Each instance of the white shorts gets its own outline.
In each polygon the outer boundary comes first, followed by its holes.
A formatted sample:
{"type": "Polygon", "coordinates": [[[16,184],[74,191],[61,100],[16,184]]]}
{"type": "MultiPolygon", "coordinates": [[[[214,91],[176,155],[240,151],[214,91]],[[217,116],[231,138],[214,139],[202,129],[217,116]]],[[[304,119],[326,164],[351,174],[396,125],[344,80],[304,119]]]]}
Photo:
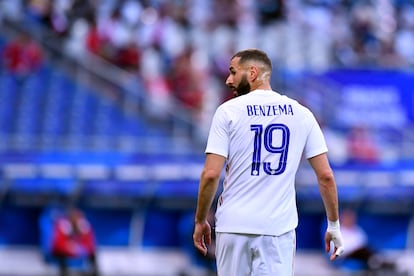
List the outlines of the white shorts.
{"type": "Polygon", "coordinates": [[[284,276],[293,275],[294,271],[294,258],[296,250],[296,236],[295,229],[280,236],[257,235],[245,234],[221,233],[216,233],[216,256],[218,276],[264,276],[268,275],[275,276],[284,276]]]}

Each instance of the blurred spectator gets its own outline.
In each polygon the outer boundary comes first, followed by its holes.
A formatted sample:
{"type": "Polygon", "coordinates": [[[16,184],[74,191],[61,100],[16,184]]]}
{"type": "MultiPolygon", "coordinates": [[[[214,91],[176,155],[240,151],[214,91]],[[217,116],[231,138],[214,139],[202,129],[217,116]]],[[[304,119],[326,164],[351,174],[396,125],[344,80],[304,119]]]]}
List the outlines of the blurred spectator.
{"type": "Polygon", "coordinates": [[[140,68],[139,70],[148,95],[149,104],[146,105],[147,111],[152,117],[159,119],[165,119],[168,115],[167,111],[172,107],[171,98],[171,88],[166,77],[163,73],[164,67],[159,49],[155,47],[151,47],[144,50],[142,54],[140,68]]]}
{"type": "Polygon", "coordinates": [[[68,276],[68,261],[71,259],[85,259],[89,262],[90,270],[90,275],[96,276],[98,273],[96,257],[96,243],[93,229],[86,217],[84,216],[83,212],[76,208],[72,208],[64,215],[59,217],[54,221],[52,247],[52,255],[58,260],[61,276],[68,276]]]}
{"type": "Polygon", "coordinates": [[[355,5],[352,9],[349,17],[350,21],[349,24],[350,24],[353,36],[352,47],[354,51],[358,58],[358,63],[362,65],[372,65],[374,61],[372,58],[375,58],[379,53],[379,44],[377,36],[375,34],[375,27],[376,21],[375,12],[373,6],[366,3],[360,3],[355,5]]]}
{"type": "Polygon", "coordinates": [[[139,23],[140,17],[142,10],[142,5],[141,1],[131,0],[125,0],[121,5],[120,9],[120,13],[123,20],[128,27],[132,29],[137,27],[139,23]]]}
{"type": "Polygon", "coordinates": [[[68,12],[70,11],[71,5],[71,1],[69,0],[56,0],[51,3],[52,5],[50,13],[50,26],[49,26],[54,32],[63,37],[66,35],[69,30],[70,26],[70,21],[68,17],[68,12]]]}
{"type": "Polygon", "coordinates": [[[358,224],[356,212],[349,208],[343,210],[340,215],[341,219],[341,228],[342,234],[347,246],[343,255],[345,262],[349,260],[360,262],[359,268],[370,271],[381,270],[386,270],[390,273],[385,275],[393,275],[392,272],[396,269],[396,265],[393,261],[388,260],[381,254],[373,249],[369,243],[367,234],[358,224]]]}
{"type": "Polygon", "coordinates": [[[137,43],[133,40],[132,40],[124,46],[120,47],[116,55],[115,59],[115,64],[125,70],[129,71],[133,73],[137,73],[139,68],[140,60],[140,56],[141,54],[138,47],[137,43]]]}
{"type": "Polygon", "coordinates": [[[40,69],[43,64],[44,60],[44,53],[42,47],[34,40],[31,37],[27,32],[22,32],[14,39],[7,44],[6,45],[3,52],[4,58],[4,65],[6,70],[7,70],[19,78],[23,78],[33,73],[40,69]]]}
{"type": "Polygon", "coordinates": [[[285,15],[284,1],[282,0],[260,0],[255,3],[257,3],[259,18],[261,24],[266,25],[270,24],[276,21],[283,20],[285,15]]]}
{"type": "Polygon", "coordinates": [[[349,159],[351,162],[368,164],[371,163],[376,163],[380,160],[380,156],[379,149],[376,142],[367,128],[360,126],[362,127],[355,127],[349,132],[348,141],[348,145],[349,159]]]}
{"type": "Polygon", "coordinates": [[[386,41],[382,41],[380,45],[381,47],[380,54],[382,57],[380,61],[379,60],[379,65],[383,68],[394,68],[407,67],[409,64],[405,58],[399,54],[399,53],[395,48],[394,40],[390,40],[386,41]]]}
{"type": "MultiPolygon", "coordinates": [[[[79,19],[83,19],[89,22],[93,21],[95,17],[95,12],[93,4],[91,4],[95,1],[75,0],[61,0],[59,1],[53,1],[55,6],[57,6],[59,2],[64,2],[56,9],[58,10],[62,10],[63,9],[66,16],[69,22],[69,23],[73,23],[75,20],[79,19]]],[[[59,30],[56,27],[55,30],[59,30]]]]}
{"type": "Polygon", "coordinates": [[[322,129],[325,136],[326,143],[329,150],[328,155],[332,161],[334,165],[340,165],[345,164],[349,156],[348,156],[346,135],[341,132],[327,126],[321,123],[322,129]]]}
{"type": "Polygon", "coordinates": [[[202,72],[198,69],[200,68],[197,63],[195,57],[195,51],[191,48],[187,48],[185,51],[174,60],[173,59],[170,75],[170,81],[173,92],[174,97],[183,105],[189,109],[197,113],[202,108],[203,96],[203,88],[201,87],[202,81],[202,72]]]}
{"type": "Polygon", "coordinates": [[[411,46],[414,45],[414,6],[407,5],[402,7],[399,11],[400,16],[399,17],[399,24],[395,36],[395,46],[396,50],[406,61],[410,65],[414,65],[414,47],[411,46]]]}
{"type": "Polygon", "coordinates": [[[223,25],[234,28],[237,26],[237,19],[239,15],[239,11],[240,5],[237,0],[216,0],[214,2],[213,0],[214,17],[215,19],[213,23],[217,25],[215,26],[219,26],[223,25]]]}
{"type": "Polygon", "coordinates": [[[48,0],[27,0],[29,1],[25,1],[26,9],[26,16],[25,20],[27,20],[31,24],[37,24],[37,25],[49,28],[52,26],[51,23],[52,5],[52,1],[48,0]]]}
{"type": "Polygon", "coordinates": [[[119,7],[116,7],[111,13],[108,17],[103,17],[96,20],[98,34],[101,40],[100,55],[102,57],[108,61],[113,63],[117,63],[117,55],[119,49],[126,46],[131,40],[132,34],[126,25],[123,21],[121,16],[119,7]]]}
{"type": "Polygon", "coordinates": [[[97,25],[95,21],[92,21],[87,31],[85,38],[86,45],[85,45],[87,50],[91,53],[97,56],[101,56],[102,54],[104,40],[99,33],[97,25]]]}
{"type": "MultiPolygon", "coordinates": [[[[92,47],[97,47],[99,41],[95,41],[95,37],[93,36],[94,32],[94,28],[90,28],[88,22],[84,19],[77,19],[72,25],[71,30],[70,28],[69,34],[65,42],[65,49],[68,54],[73,57],[79,59],[84,59],[85,55],[88,50],[91,51],[96,49],[92,47]]],[[[96,56],[100,52],[95,52],[96,56]]]]}

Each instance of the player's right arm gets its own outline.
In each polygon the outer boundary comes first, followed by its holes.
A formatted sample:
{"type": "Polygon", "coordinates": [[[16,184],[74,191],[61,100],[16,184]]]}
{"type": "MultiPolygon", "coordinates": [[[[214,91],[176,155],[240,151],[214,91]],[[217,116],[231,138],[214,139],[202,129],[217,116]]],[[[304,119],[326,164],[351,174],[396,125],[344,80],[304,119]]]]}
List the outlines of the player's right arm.
{"type": "Polygon", "coordinates": [[[333,260],[343,253],[343,243],[339,223],[339,216],[338,197],[336,184],[333,172],[329,164],[326,152],[323,153],[308,159],[308,160],[316,175],[320,192],[325,209],[328,221],[328,228],[325,237],[325,248],[327,252],[330,252],[330,242],[333,241],[335,247],[330,259],[333,260]]]}
{"type": "Polygon", "coordinates": [[[195,227],[193,235],[193,241],[196,248],[205,255],[207,254],[207,245],[210,245],[211,241],[211,228],[208,222],[208,215],[218,188],[221,172],[225,162],[225,157],[219,155],[210,153],[206,155],[205,164],[200,179],[197,206],[195,218],[195,227]]]}

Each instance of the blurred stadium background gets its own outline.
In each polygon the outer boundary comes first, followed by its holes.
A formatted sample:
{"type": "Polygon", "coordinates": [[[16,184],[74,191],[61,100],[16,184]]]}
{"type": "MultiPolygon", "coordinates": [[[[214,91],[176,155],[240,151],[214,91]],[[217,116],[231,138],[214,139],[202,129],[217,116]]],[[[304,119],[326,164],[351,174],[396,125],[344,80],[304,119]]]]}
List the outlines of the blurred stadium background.
{"type": "MultiPolygon", "coordinates": [[[[41,219],[51,209],[75,205],[83,209],[95,229],[98,245],[98,264],[103,275],[205,275],[205,270],[195,259],[191,238],[199,175],[202,167],[204,146],[211,117],[216,106],[231,96],[224,85],[229,58],[235,50],[250,47],[260,47],[268,52],[274,63],[273,89],[297,99],[313,110],[324,129],[337,179],[341,208],[354,207],[374,247],[395,258],[399,269],[413,275],[414,223],[414,3],[408,0],[341,1],[337,0],[278,1],[226,0],[167,1],[163,0],[1,0],[0,5],[0,45],[2,65],[0,73],[0,275],[57,275],[57,266],[44,261],[44,234],[41,219]],[[17,49],[27,49],[22,56],[17,49]]],[[[300,220],[298,234],[297,275],[343,275],[341,269],[328,263],[322,247],[321,228],[325,219],[315,179],[305,161],[296,177],[300,220]]]]}

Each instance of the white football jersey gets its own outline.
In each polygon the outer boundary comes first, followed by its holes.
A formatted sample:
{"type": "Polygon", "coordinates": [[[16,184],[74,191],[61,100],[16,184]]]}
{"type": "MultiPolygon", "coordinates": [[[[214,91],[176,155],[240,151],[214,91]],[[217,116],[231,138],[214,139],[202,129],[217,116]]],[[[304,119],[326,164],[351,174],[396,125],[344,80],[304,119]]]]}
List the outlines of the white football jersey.
{"type": "Polygon", "coordinates": [[[218,107],[213,118],[206,148],[206,153],[213,153],[226,157],[226,170],[222,193],[219,199],[216,214],[216,231],[220,232],[271,235],[280,235],[296,228],[298,221],[295,187],[295,176],[302,157],[310,158],[328,151],[321,129],[311,111],[294,100],[270,90],[256,90],[242,96],[229,100],[218,107]]]}

